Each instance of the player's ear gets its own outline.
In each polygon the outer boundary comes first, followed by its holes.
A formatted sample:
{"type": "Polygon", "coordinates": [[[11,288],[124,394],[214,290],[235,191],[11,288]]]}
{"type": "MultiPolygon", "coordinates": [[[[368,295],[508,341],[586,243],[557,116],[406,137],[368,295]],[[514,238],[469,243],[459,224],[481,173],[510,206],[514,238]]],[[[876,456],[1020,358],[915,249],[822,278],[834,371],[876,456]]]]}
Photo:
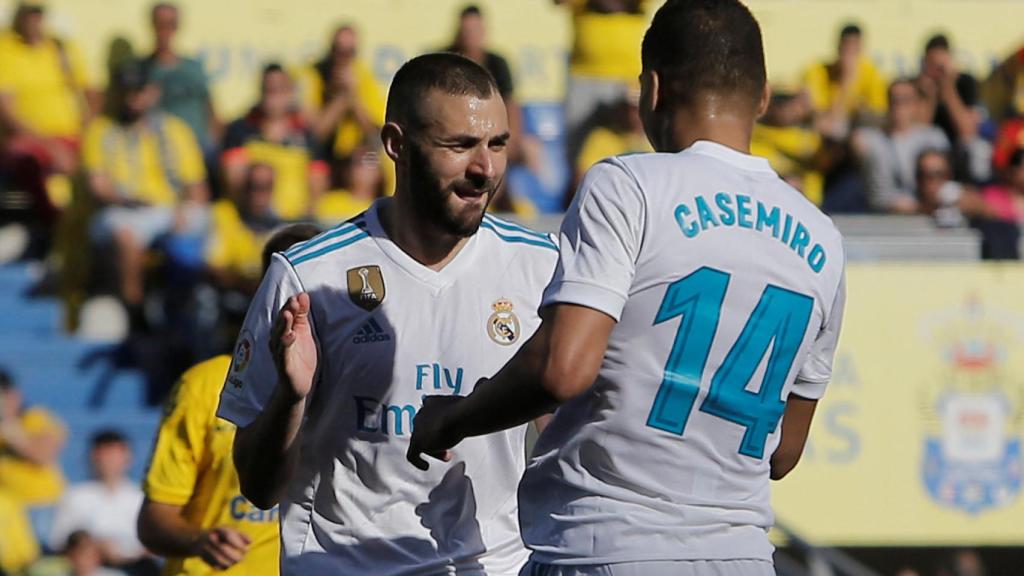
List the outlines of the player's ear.
{"type": "Polygon", "coordinates": [[[401,126],[393,122],[389,122],[382,127],[381,132],[382,143],[386,154],[397,163],[404,150],[406,136],[401,126]]]}
{"type": "Polygon", "coordinates": [[[656,70],[643,70],[640,76],[640,83],[641,91],[640,102],[641,108],[652,112],[656,111],[659,101],[660,78],[656,70]]]}
{"type": "Polygon", "coordinates": [[[763,88],[758,106],[757,117],[759,120],[767,111],[771,97],[771,89],[770,84],[766,82],[763,88]]]}

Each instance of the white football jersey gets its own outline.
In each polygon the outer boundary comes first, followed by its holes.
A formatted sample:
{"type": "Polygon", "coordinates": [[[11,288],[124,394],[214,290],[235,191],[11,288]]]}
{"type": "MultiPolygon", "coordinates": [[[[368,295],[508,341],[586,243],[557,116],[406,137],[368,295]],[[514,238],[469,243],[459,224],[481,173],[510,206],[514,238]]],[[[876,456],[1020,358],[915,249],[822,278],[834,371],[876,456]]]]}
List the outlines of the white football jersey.
{"type": "Polygon", "coordinates": [[[520,488],[520,516],[524,539],[539,563],[576,564],[672,560],[771,559],[773,548],[765,534],[774,521],[770,510],[769,459],[779,442],[779,425],[789,393],[817,400],[829,379],[844,303],[844,255],[841,237],[830,219],[777,176],[766,161],[704,140],[679,153],[619,156],[597,164],[586,176],[561,228],[560,262],[543,304],[570,303],[598,309],[617,320],[596,382],[589,391],[562,405],[540,438],[520,488]]]}
{"type": "Polygon", "coordinates": [[[377,217],[377,205],[353,220],[276,256],[247,315],[217,414],[241,427],[252,423],[272,394],[277,378],[268,344],[271,323],[288,298],[303,290],[311,295],[311,317],[319,352],[318,376],[306,406],[299,468],[282,503],[282,573],[403,575],[462,574],[515,575],[527,557],[517,523],[516,487],[524,469],[525,426],[461,443],[454,451],[454,462],[421,471],[407,463],[406,453],[414,419],[425,395],[468,395],[480,378],[492,376],[537,329],[539,301],[557,263],[555,239],[487,215],[480,229],[444,269],[436,272],[418,263],[387,238],[377,217]]]}

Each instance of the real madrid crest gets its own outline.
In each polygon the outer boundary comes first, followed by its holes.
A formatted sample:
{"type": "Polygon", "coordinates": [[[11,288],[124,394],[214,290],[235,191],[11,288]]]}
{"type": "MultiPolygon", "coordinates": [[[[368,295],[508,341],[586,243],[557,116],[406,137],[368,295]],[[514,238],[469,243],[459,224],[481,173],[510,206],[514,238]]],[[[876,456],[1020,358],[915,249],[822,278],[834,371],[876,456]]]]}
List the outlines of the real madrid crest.
{"type": "Polygon", "coordinates": [[[514,306],[511,300],[506,298],[500,298],[491,305],[493,312],[488,319],[486,327],[489,336],[496,344],[507,346],[516,342],[520,334],[520,322],[513,310],[514,306]]]}
{"type": "Polygon", "coordinates": [[[383,277],[379,266],[373,265],[368,265],[349,269],[347,273],[347,285],[350,298],[354,304],[368,311],[373,310],[381,304],[386,294],[386,290],[383,277]]]}

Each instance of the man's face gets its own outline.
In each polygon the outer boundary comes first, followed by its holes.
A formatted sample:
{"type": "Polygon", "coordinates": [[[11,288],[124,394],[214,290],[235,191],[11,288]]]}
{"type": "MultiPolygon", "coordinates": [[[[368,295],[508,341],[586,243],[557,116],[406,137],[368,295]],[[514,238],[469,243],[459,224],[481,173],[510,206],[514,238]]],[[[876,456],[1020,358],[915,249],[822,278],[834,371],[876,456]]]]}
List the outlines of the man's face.
{"type": "Polygon", "coordinates": [[[273,71],[265,75],[262,85],[262,101],[261,106],[265,114],[275,116],[285,114],[291,109],[294,93],[293,85],[289,76],[284,71],[273,71]]]}
{"type": "Polygon", "coordinates": [[[485,42],[485,30],[483,20],[479,15],[472,14],[468,14],[461,19],[459,30],[459,43],[464,50],[471,51],[482,50],[485,42]]]}
{"type": "Polygon", "coordinates": [[[851,65],[855,64],[860,57],[862,49],[862,37],[858,34],[848,34],[840,38],[838,49],[839,59],[841,63],[851,65]]]}
{"type": "Polygon", "coordinates": [[[922,156],[918,161],[917,174],[918,186],[922,200],[929,203],[939,204],[939,192],[942,187],[952,177],[950,165],[942,154],[930,153],[922,156]]]}
{"type": "Polygon", "coordinates": [[[131,463],[131,452],[129,447],[121,442],[108,442],[92,449],[92,461],[96,474],[100,479],[105,480],[124,478],[131,463]]]}
{"type": "Polygon", "coordinates": [[[1009,168],[1010,182],[1011,185],[1019,190],[1024,190],[1024,162],[1022,162],[1016,166],[1012,166],[1009,168]]]}
{"type": "Polygon", "coordinates": [[[936,47],[926,52],[922,64],[922,72],[927,76],[936,79],[941,79],[951,67],[951,56],[949,51],[940,47],[936,47]]]}
{"type": "Polygon", "coordinates": [[[37,8],[28,8],[20,16],[20,20],[18,23],[18,32],[26,39],[33,42],[39,41],[43,38],[44,22],[44,10],[37,8]]]}
{"type": "Polygon", "coordinates": [[[333,40],[332,51],[335,60],[343,62],[347,62],[353,59],[357,55],[358,49],[358,40],[354,30],[350,28],[345,28],[337,32],[333,40]]]}
{"type": "Polygon", "coordinates": [[[155,106],[159,99],[159,88],[152,84],[148,84],[140,88],[133,88],[126,91],[123,96],[124,99],[120,118],[125,123],[132,123],[143,117],[145,114],[155,106]]]}
{"type": "Polygon", "coordinates": [[[916,122],[920,100],[916,89],[910,82],[901,82],[892,86],[889,93],[889,110],[890,120],[893,126],[899,128],[905,128],[912,125],[916,122]]]}
{"type": "Polygon", "coordinates": [[[246,208],[251,215],[266,215],[271,210],[275,175],[272,167],[264,164],[258,164],[250,168],[246,190],[246,208]]]}
{"type": "Polygon", "coordinates": [[[507,110],[503,101],[496,91],[487,99],[469,95],[449,95],[433,89],[418,104],[419,128],[407,134],[406,157],[412,199],[421,214],[446,233],[463,237],[471,236],[476,232],[487,208],[503,179],[507,162],[506,147],[509,135],[507,110]]]}
{"type": "Polygon", "coordinates": [[[158,46],[169,46],[172,42],[173,38],[177,31],[178,27],[178,13],[174,8],[168,7],[162,7],[154,11],[152,23],[158,46]]]}

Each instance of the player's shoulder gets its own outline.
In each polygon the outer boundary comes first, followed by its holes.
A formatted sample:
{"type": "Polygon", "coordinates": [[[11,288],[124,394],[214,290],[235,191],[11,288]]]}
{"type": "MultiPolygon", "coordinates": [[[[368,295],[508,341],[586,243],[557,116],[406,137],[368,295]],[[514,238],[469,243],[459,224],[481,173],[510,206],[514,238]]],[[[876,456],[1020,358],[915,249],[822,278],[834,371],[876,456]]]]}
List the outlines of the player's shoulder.
{"type": "Polygon", "coordinates": [[[309,274],[325,263],[343,262],[353,257],[360,257],[369,244],[370,232],[368,228],[366,211],[306,241],[294,245],[282,253],[283,258],[296,272],[301,277],[309,274]]]}
{"type": "Polygon", "coordinates": [[[176,389],[173,394],[175,404],[186,402],[191,404],[202,403],[211,403],[215,406],[221,390],[231,366],[231,357],[227,355],[220,355],[198,363],[188,369],[180,378],[176,389]]]}
{"type": "Polygon", "coordinates": [[[514,256],[525,256],[530,259],[553,264],[558,255],[558,247],[556,238],[552,234],[537,231],[512,221],[488,213],[483,216],[480,226],[479,234],[484,242],[491,244],[490,248],[500,250],[514,256]]]}

